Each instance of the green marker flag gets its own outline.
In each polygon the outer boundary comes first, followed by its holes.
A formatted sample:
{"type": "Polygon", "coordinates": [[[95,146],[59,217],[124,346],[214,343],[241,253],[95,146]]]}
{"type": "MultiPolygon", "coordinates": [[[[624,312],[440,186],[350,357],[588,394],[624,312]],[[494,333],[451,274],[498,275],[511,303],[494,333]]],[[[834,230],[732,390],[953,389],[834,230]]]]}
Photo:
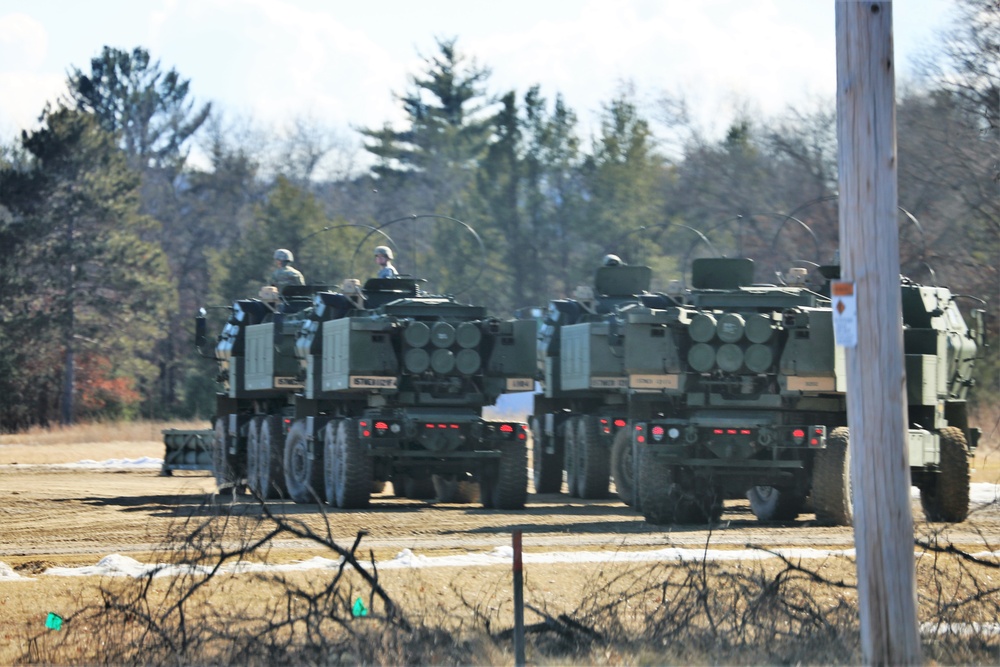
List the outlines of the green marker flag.
{"type": "Polygon", "coordinates": [[[363,617],[368,615],[368,611],[361,598],[359,596],[355,602],[352,609],[352,613],[354,617],[363,617]]]}
{"type": "Polygon", "coordinates": [[[45,623],[47,628],[53,630],[57,631],[61,629],[63,621],[62,617],[57,614],[50,612],[48,615],[45,623]]]}

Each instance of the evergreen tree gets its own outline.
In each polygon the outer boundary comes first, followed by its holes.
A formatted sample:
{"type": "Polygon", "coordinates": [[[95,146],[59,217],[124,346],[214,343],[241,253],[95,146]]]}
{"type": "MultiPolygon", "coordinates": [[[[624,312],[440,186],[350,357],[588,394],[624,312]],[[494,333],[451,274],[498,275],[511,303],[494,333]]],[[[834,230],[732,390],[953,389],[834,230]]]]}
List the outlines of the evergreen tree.
{"type": "Polygon", "coordinates": [[[588,200],[586,226],[583,236],[592,242],[578,246],[584,251],[573,260],[589,276],[602,253],[618,250],[617,245],[631,233],[643,226],[656,225],[664,221],[664,182],[667,175],[666,160],[656,151],[656,143],[649,122],[642,116],[631,93],[622,93],[604,107],[600,125],[600,135],[593,141],[592,154],[586,160],[583,170],[588,200]]]}
{"type": "MultiPolygon", "coordinates": [[[[407,117],[403,128],[362,129],[367,150],[379,160],[373,171],[378,180],[377,188],[385,204],[377,211],[378,220],[384,221],[412,214],[440,214],[468,222],[480,207],[472,198],[476,171],[491,139],[494,122],[488,108],[492,102],[483,88],[491,72],[466,59],[456,48],[454,39],[437,41],[438,54],[425,59],[425,71],[411,77],[411,89],[399,97],[407,117]]],[[[443,222],[439,224],[394,228],[392,233],[403,253],[402,265],[422,266],[421,277],[428,279],[432,289],[456,291],[469,276],[464,267],[470,260],[469,252],[479,252],[463,246],[469,241],[455,226],[443,222]]],[[[479,229],[481,233],[490,234],[489,230],[479,229]]],[[[473,255],[474,261],[485,260],[473,255]]]]}
{"type": "Polygon", "coordinates": [[[157,240],[166,252],[181,295],[182,310],[173,314],[168,325],[170,332],[158,352],[162,373],[155,403],[171,405],[176,402],[176,370],[188,353],[188,346],[178,346],[177,342],[188,337],[193,309],[206,298],[204,274],[196,268],[205,266],[205,236],[214,230],[204,228],[202,219],[190,214],[196,203],[188,200],[191,193],[183,173],[192,139],[210,117],[211,103],[196,106],[190,95],[190,82],[173,69],[165,71],[146,49],[137,47],[129,51],[105,46],[99,55],[91,59],[89,73],[73,67],[68,75],[69,104],[97,118],[102,128],[116,137],[130,164],[142,176],[141,211],[161,222],[157,240]]]}
{"type": "Polygon", "coordinates": [[[128,168],[125,156],[116,146],[114,136],[102,130],[92,116],[66,108],[45,114],[45,127],[21,139],[29,160],[22,168],[0,170],[0,203],[9,213],[0,231],[5,241],[0,272],[8,298],[4,304],[2,344],[8,344],[15,368],[31,368],[30,374],[10,378],[0,418],[12,427],[50,420],[57,405],[62,423],[69,423],[78,415],[128,416],[134,412],[157,372],[151,352],[166,332],[163,325],[165,314],[177,308],[164,256],[158,245],[148,240],[157,223],[139,213],[139,178],[128,168]]]}
{"type": "Polygon", "coordinates": [[[329,221],[316,197],[283,177],[278,178],[262,202],[256,206],[251,225],[233,246],[224,251],[214,253],[211,261],[214,284],[218,285],[217,297],[228,303],[240,298],[255,297],[263,285],[269,284],[271,273],[275,267],[273,255],[277,248],[289,249],[295,257],[293,265],[303,272],[307,284],[337,284],[347,275],[353,261],[355,270],[367,271],[370,267],[370,252],[374,245],[355,257],[355,250],[368,229],[354,227],[345,220],[329,221]]]}
{"type": "Polygon", "coordinates": [[[73,67],[67,81],[71,100],[78,109],[95,115],[104,129],[120,138],[121,145],[134,164],[144,167],[169,168],[176,173],[186,156],[184,146],[210,115],[211,104],[206,104],[195,110],[193,101],[188,98],[190,82],[183,78],[173,69],[163,73],[159,61],[153,62],[148,51],[138,46],[130,52],[105,46],[99,56],[92,59],[90,74],[73,67]]]}
{"type": "Polygon", "coordinates": [[[558,96],[551,114],[536,85],[525,94],[521,112],[517,108],[513,91],[502,98],[502,110],[496,117],[495,141],[491,145],[478,176],[478,191],[483,200],[488,217],[497,229],[496,241],[502,250],[504,273],[510,283],[509,302],[501,305],[506,308],[544,304],[567,280],[564,258],[581,208],[582,198],[575,175],[579,165],[578,145],[575,135],[575,116],[558,96]]]}

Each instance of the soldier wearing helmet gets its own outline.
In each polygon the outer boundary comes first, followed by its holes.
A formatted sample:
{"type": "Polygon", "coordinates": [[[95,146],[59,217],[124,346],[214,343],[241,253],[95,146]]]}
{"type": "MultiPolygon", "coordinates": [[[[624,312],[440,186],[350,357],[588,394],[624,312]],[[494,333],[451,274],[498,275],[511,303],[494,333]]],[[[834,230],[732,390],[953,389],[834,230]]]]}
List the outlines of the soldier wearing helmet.
{"type": "Polygon", "coordinates": [[[305,285],[303,274],[289,264],[294,260],[292,252],[284,248],[280,248],[275,251],[274,256],[276,267],[271,276],[271,284],[275,286],[279,292],[285,287],[291,285],[305,285]]]}
{"type": "Polygon", "coordinates": [[[620,257],[614,254],[606,254],[603,260],[603,266],[609,267],[612,266],[624,266],[625,262],[622,261],[620,257]]]}
{"type": "Polygon", "coordinates": [[[394,257],[391,248],[384,246],[377,246],[374,251],[376,263],[381,267],[376,278],[394,278],[398,276],[398,272],[392,263],[394,257]]]}

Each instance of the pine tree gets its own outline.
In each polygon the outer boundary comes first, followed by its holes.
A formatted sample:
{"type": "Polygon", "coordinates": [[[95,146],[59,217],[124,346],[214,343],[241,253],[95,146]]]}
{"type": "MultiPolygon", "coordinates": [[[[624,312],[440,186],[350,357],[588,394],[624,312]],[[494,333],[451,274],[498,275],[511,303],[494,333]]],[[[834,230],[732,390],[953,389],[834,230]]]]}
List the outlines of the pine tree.
{"type": "Polygon", "coordinates": [[[5,394],[4,420],[9,414],[17,425],[24,426],[17,416],[26,404],[37,416],[27,421],[47,421],[58,404],[62,423],[73,422],[79,400],[91,414],[131,415],[159,370],[151,359],[156,342],[165,335],[165,315],[177,308],[163,251],[150,240],[157,223],[139,212],[139,182],[112,135],[101,129],[92,115],[64,108],[46,114],[44,128],[23,136],[22,144],[30,159],[21,169],[4,169],[0,174],[0,202],[11,214],[0,232],[7,240],[0,273],[12,290],[5,306],[4,339],[8,344],[21,344],[14,367],[34,366],[35,376],[25,375],[13,395],[5,394]]]}

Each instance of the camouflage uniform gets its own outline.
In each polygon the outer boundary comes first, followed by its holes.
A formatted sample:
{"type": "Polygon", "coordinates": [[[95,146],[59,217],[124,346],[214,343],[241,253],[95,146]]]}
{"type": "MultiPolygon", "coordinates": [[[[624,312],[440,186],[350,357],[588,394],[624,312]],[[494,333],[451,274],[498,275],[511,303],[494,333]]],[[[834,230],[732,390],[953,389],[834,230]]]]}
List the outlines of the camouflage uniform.
{"type": "Polygon", "coordinates": [[[278,288],[279,292],[286,286],[293,285],[305,285],[303,274],[291,266],[284,265],[275,269],[271,275],[271,284],[278,288]]]}

